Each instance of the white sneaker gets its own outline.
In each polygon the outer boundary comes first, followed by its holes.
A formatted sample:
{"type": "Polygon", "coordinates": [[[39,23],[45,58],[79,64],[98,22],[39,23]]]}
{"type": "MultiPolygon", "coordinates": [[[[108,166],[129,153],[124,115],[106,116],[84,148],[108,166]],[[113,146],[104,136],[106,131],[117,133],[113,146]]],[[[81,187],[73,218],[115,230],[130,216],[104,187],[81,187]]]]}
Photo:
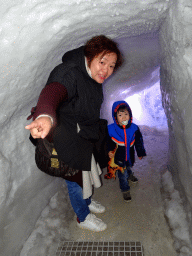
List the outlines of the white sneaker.
{"type": "Polygon", "coordinates": [[[91,198],[91,203],[92,204],[88,205],[90,211],[94,213],[101,213],[105,212],[105,207],[100,204],[99,202],[95,201],[92,199],[91,198]]]}
{"type": "Polygon", "coordinates": [[[83,229],[87,229],[89,230],[98,232],[103,231],[107,228],[107,226],[102,220],[98,218],[93,214],[89,213],[91,214],[88,214],[85,220],[83,221],[85,222],[83,222],[78,223],[77,221],[77,226],[83,229]]]}

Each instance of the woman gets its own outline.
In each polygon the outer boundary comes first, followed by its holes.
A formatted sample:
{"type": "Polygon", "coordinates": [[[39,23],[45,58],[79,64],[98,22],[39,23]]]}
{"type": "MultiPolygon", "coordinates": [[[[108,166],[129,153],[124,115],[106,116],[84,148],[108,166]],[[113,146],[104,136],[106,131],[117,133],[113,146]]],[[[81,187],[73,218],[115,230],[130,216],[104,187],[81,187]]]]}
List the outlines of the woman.
{"type": "Polygon", "coordinates": [[[65,53],[62,59],[63,63],[57,66],[51,73],[47,83],[40,95],[36,108],[32,110],[32,114],[28,119],[32,117],[34,121],[25,128],[30,131],[33,138],[39,138],[53,140],[59,159],[72,168],[73,172],[71,176],[65,177],[72,206],[77,216],[77,225],[81,228],[85,228],[94,231],[104,231],[108,226],[100,219],[90,212],[97,213],[101,213],[105,211],[105,207],[91,199],[92,191],[92,184],[96,187],[101,186],[99,175],[101,172],[98,163],[96,164],[95,157],[99,163],[98,150],[98,145],[102,146],[103,127],[107,127],[107,123],[100,119],[100,108],[103,101],[102,83],[116,70],[119,68],[122,62],[122,57],[116,43],[101,34],[92,38],[83,46],[65,53]]]}

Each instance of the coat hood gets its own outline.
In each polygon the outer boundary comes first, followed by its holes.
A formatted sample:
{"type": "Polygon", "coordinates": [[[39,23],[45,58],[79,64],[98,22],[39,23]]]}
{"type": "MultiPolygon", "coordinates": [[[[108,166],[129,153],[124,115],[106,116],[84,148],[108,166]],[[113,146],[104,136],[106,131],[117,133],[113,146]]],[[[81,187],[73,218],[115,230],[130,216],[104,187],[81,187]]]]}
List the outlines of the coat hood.
{"type": "Polygon", "coordinates": [[[91,79],[87,72],[85,65],[84,48],[84,46],[82,46],[78,48],[67,52],[63,55],[62,60],[63,63],[60,64],[54,68],[52,72],[51,72],[47,82],[47,84],[54,82],[57,82],[61,84],[65,84],[65,82],[63,80],[64,74],[68,72],[71,68],[76,68],[82,71],[85,75],[91,79]]]}
{"type": "Polygon", "coordinates": [[[62,58],[62,61],[65,66],[65,64],[69,67],[79,67],[81,70],[82,71],[87,74],[86,68],[85,65],[84,47],[84,46],[82,46],[76,49],[71,50],[65,53],[62,58]]]}
{"type": "Polygon", "coordinates": [[[112,110],[112,116],[115,124],[119,126],[120,127],[121,127],[118,122],[117,119],[117,112],[120,107],[125,106],[127,109],[129,113],[130,118],[128,123],[126,127],[126,128],[130,127],[130,126],[132,122],[132,112],[130,107],[126,101],[117,101],[113,103],[112,110]]]}

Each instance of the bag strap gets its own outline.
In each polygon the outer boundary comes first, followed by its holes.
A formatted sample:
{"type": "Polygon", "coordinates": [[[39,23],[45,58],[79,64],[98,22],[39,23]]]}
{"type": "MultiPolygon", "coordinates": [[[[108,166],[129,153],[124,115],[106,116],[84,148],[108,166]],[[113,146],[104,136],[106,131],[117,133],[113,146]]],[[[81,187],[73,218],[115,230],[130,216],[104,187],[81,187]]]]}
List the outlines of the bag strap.
{"type": "MultiPolygon", "coordinates": [[[[43,143],[43,144],[45,147],[49,154],[50,155],[52,155],[54,147],[52,142],[51,144],[46,138],[43,139],[41,139],[43,143]]],[[[54,152],[54,155],[57,155],[57,153],[55,154],[54,152]]]]}

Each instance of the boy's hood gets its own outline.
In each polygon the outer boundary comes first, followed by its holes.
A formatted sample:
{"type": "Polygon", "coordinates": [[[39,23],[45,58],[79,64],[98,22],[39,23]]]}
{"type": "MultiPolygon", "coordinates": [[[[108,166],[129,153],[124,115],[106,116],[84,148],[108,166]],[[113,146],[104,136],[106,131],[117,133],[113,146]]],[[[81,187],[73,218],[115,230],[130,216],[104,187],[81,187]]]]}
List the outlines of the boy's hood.
{"type": "Polygon", "coordinates": [[[132,112],[130,107],[126,101],[117,101],[113,103],[112,110],[112,116],[115,124],[116,124],[120,127],[121,127],[118,122],[117,119],[117,112],[120,106],[125,106],[128,110],[130,118],[128,123],[126,127],[127,128],[131,125],[132,121],[132,112]]]}

